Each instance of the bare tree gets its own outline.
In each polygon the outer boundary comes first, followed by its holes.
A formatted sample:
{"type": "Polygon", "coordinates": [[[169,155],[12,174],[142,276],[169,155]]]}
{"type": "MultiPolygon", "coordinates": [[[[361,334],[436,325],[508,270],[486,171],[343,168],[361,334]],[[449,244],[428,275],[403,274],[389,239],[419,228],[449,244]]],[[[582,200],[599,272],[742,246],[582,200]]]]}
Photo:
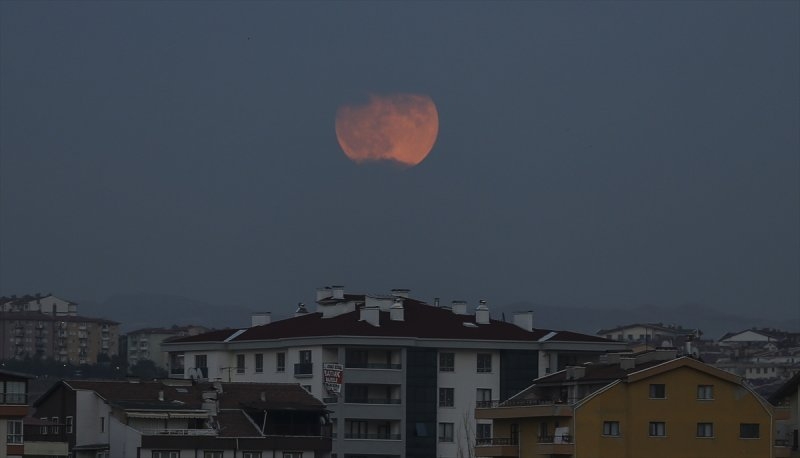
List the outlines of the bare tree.
{"type": "Polygon", "coordinates": [[[472,415],[474,413],[474,409],[470,410],[469,408],[462,413],[462,419],[458,434],[458,441],[457,458],[475,458],[474,450],[475,442],[475,424],[472,415]],[[466,451],[464,448],[466,443],[466,451]]]}

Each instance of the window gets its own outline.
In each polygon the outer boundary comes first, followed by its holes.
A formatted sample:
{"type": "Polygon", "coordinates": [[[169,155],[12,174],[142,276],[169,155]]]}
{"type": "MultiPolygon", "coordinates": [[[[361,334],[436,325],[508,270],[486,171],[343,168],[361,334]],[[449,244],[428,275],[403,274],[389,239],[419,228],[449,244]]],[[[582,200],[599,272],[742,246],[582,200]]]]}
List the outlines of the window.
{"type": "Polygon", "coordinates": [[[697,437],[709,438],[714,436],[713,427],[713,423],[697,423],[697,437]]]}
{"type": "Polygon", "coordinates": [[[7,420],[7,444],[23,444],[23,424],[22,420],[7,420]]]}
{"type": "Polygon", "coordinates": [[[453,423],[439,423],[439,433],[438,438],[439,442],[452,442],[454,441],[453,437],[454,425],[453,423]]]}
{"type": "Polygon", "coordinates": [[[713,400],[713,385],[698,385],[697,390],[697,400],[713,400]]]}
{"type": "Polygon", "coordinates": [[[298,452],[294,451],[292,452],[283,452],[283,458],[302,458],[303,454],[302,452],[298,452]]]}
{"type": "Polygon", "coordinates": [[[476,439],[487,439],[492,437],[491,429],[492,425],[491,424],[487,424],[478,423],[476,426],[476,439]]]}
{"type": "Polygon", "coordinates": [[[242,458],[261,458],[261,452],[257,451],[243,451],[242,454],[242,458]]]}
{"type": "Polygon", "coordinates": [[[478,388],[476,398],[478,404],[476,405],[481,405],[481,403],[485,403],[489,402],[490,403],[492,399],[492,390],[485,388],[478,388]]]}
{"type": "Polygon", "coordinates": [[[194,356],[195,366],[195,368],[207,368],[207,355],[201,354],[194,356]]]}
{"type": "Polygon", "coordinates": [[[665,390],[665,384],[650,384],[649,389],[649,397],[652,399],[666,399],[665,390]]]}
{"type": "Polygon", "coordinates": [[[104,432],[105,430],[105,417],[101,417],[103,416],[99,417],[100,421],[100,432],[104,432]]]}
{"type": "Polygon", "coordinates": [[[439,388],[439,407],[454,407],[454,388],[439,388]]]}
{"type": "Polygon", "coordinates": [[[439,353],[439,372],[454,372],[454,353],[439,353]]]}
{"type": "Polygon", "coordinates": [[[760,433],[759,429],[760,425],[757,423],[740,423],[740,438],[760,438],[760,433]]]}
{"type": "Polygon", "coordinates": [[[53,424],[54,423],[55,423],[51,428],[52,435],[53,434],[59,434],[59,417],[52,417],[53,424]]]}
{"type": "Polygon", "coordinates": [[[620,429],[618,421],[604,421],[603,426],[603,436],[620,436],[620,429]]]}
{"type": "Polygon", "coordinates": [[[299,353],[299,357],[300,363],[311,363],[312,361],[312,355],[310,350],[301,350],[299,353]]]}
{"type": "Polygon", "coordinates": [[[512,423],[510,426],[510,439],[511,445],[518,445],[519,443],[519,424],[517,423],[512,423]]]}
{"type": "Polygon", "coordinates": [[[69,434],[73,433],[73,418],[72,416],[68,416],[66,417],[65,418],[65,432],[69,434]]]}
{"type": "Polygon", "coordinates": [[[348,430],[347,438],[354,439],[366,439],[368,430],[368,422],[364,420],[351,420],[345,423],[348,430]]]}
{"type": "Polygon", "coordinates": [[[368,368],[368,351],[364,349],[347,349],[345,357],[346,357],[346,366],[353,368],[368,368]]]}
{"type": "Polygon", "coordinates": [[[236,372],[240,374],[245,373],[245,355],[243,354],[237,354],[236,357],[236,372]]]}
{"type": "Polygon", "coordinates": [[[477,356],[477,373],[488,373],[492,371],[492,355],[485,353],[479,353],[477,356]]]}
{"type": "Polygon", "coordinates": [[[96,458],[109,458],[109,451],[107,450],[104,450],[96,452],[96,458]]]}
{"type": "Polygon", "coordinates": [[[661,437],[665,436],[665,422],[649,422],[649,436],[654,437],[661,437]]]}
{"type": "MultiPolygon", "coordinates": [[[[254,355],[254,368],[255,373],[262,373],[263,371],[263,354],[259,353],[254,355]]],[[[249,452],[245,452],[243,453],[247,453],[249,452]]]]}
{"type": "Polygon", "coordinates": [[[276,354],[276,372],[283,372],[285,371],[286,361],[286,355],[284,352],[280,352],[276,354]]]}
{"type": "Polygon", "coordinates": [[[223,458],[223,451],[204,451],[204,458],[223,458]]]}
{"type": "MultiPolygon", "coordinates": [[[[5,404],[24,404],[27,402],[26,398],[26,382],[22,381],[5,381],[5,404]]],[[[2,394],[2,390],[0,390],[0,394],[2,394]]]]}
{"type": "Polygon", "coordinates": [[[152,458],[180,458],[180,450],[152,450],[152,458]]]}
{"type": "MultiPolygon", "coordinates": [[[[40,428],[40,434],[45,435],[49,434],[48,433],[48,426],[45,424],[43,424],[40,428]]],[[[43,422],[47,422],[49,418],[45,417],[40,418],[43,422]]]]}

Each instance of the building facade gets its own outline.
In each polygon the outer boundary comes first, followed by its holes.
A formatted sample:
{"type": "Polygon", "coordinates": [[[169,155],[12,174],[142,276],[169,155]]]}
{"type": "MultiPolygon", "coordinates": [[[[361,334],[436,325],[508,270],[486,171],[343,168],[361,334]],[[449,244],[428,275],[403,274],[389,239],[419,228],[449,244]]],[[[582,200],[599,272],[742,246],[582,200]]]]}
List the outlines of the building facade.
{"type": "Polygon", "coordinates": [[[153,361],[156,366],[167,370],[169,369],[167,354],[161,349],[161,344],[166,340],[178,337],[196,335],[208,331],[207,328],[200,326],[174,326],[170,328],[149,328],[141,329],[129,332],[125,337],[127,344],[127,362],[129,367],[136,365],[139,361],[146,360],[153,361]]]}
{"type": "Polygon", "coordinates": [[[270,381],[301,384],[311,393],[323,399],[330,409],[335,436],[333,450],[339,458],[364,457],[454,457],[467,455],[476,437],[489,434],[490,421],[476,421],[472,413],[477,402],[507,398],[530,384],[533,379],[567,365],[594,360],[603,352],[623,348],[625,344],[576,333],[535,328],[531,311],[514,315],[514,323],[491,319],[486,303],[480,303],[472,312],[464,301],[455,301],[448,307],[427,304],[408,297],[408,290],[393,290],[391,295],[346,294],[341,286],[317,290],[317,312],[310,313],[301,303],[293,318],[272,322],[262,315],[258,325],[247,329],[216,331],[165,343],[173,372],[182,372],[183,377],[227,381],[270,381]]]}
{"type": "Polygon", "coordinates": [[[667,457],[760,457],[787,456],[785,447],[774,445],[773,408],[738,377],[688,357],[675,358],[675,351],[664,350],[632,355],[610,355],[605,363],[577,366],[540,378],[525,390],[503,402],[479,405],[474,415],[480,419],[492,419],[495,436],[477,443],[475,457],[532,457],[546,455],[595,458],[628,456],[667,457]]]}

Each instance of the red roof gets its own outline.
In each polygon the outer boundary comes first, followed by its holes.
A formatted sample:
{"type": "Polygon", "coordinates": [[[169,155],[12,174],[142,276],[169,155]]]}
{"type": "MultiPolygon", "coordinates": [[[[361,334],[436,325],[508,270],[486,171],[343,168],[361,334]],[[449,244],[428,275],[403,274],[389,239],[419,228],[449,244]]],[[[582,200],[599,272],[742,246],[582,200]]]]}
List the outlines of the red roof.
{"type": "MultiPolygon", "coordinates": [[[[612,342],[605,338],[567,331],[553,331],[546,329],[535,329],[530,333],[512,323],[490,319],[490,324],[477,324],[474,314],[459,315],[446,308],[435,307],[413,299],[403,299],[404,321],[391,321],[389,312],[380,312],[380,326],[376,327],[364,321],[359,321],[359,310],[342,314],[331,318],[323,318],[322,312],[310,313],[304,315],[249,328],[229,341],[235,342],[304,337],[346,336],[423,338],[438,339],[509,341],[537,341],[553,332],[547,341],[612,342]]],[[[229,338],[237,330],[225,330],[212,332],[175,339],[170,343],[207,342],[220,342],[229,338]]]]}

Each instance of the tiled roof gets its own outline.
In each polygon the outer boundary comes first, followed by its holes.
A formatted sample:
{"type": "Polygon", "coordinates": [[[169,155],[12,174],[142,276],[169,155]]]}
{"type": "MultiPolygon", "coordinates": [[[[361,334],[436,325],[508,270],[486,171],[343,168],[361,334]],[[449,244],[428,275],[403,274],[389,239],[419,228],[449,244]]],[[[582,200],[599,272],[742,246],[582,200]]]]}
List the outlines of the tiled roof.
{"type": "Polygon", "coordinates": [[[35,311],[27,311],[23,312],[8,312],[3,314],[3,320],[38,321],[52,321],[75,322],[84,322],[117,325],[120,323],[112,320],[76,315],[78,316],[64,315],[53,315],[35,311]]]}
{"type": "Polygon", "coordinates": [[[221,409],[218,413],[216,418],[219,424],[219,437],[260,437],[261,433],[244,412],[238,409],[227,410],[221,409]]]}
{"type": "Polygon", "coordinates": [[[679,326],[675,327],[664,326],[662,323],[632,323],[634,324],[623,325],[608,329],[602,329],[596,332],[599,335],[612,333],[635,327],[644,327],[659,330],[667,333],[679,335],[690,334],[694,334],[696,330],[683,328],[679,326]]]}
{"type": "MultiPolygon", "coordinates": [[[[585,374],[577,380],[580,382],[599,381],[611,381],[626,378],[629,374],[662,364],[666,361],[661,360],[651,361],[636,364],[636,366],[630,369],[622,369],[619,363],[607,364],[588,364],[583,366],[585,369],[585,374]]],[[[563,370],[540,378],[535,381],[536,384],[558,384],[567,381],[567,371],[563,370]]]]}
{"type": "MultiPolygon", "coordinates": [[[[323,318],[322,313],[317,312],[249,328],[229,341],[234,342],[304,337],[345,336],[422,338],[464,340],[518,341],[537,341],[552,333],[547,341],[610,342],[605,338],[567,331],[553,331],[546,329],[535,329],[531,332],[526,331],[512,323],[491,319],[489,324],[476,324],[474,314],[459,315],[446,308],[435,307],[413,299],[403,299],[404,321],[391,321],[389,312],[379,312],[380,327],[373,326],[365,321],[359,321],[359,310],[342,314],[331,318],[323,318]]],[[[227,330],[208,333],[172,340],[173,343],[204,342],[220,342],[230,337],[236,330],[227,330]]],[[[344,295],[350,301],[352,296],[363,299],[364,296],[344,295]]]]}
{"type": "Polygon", "coordinates": [[[166,407],[174,401],[179,401],[192,408],[199,408],[202,403],[201,392],[192,386],[183,387],[179,386],[169,386],[159,382],[102,381],[98,380],[67,380],[63,382],[74,390],[92,390],[106,400],[113,403],[126,402],[137,402],[166,407]],[[159,402],[159,392],[163,392],[163,398],[166,402],[159,402]]]}
{"type": "Polygon", "coordinates": [[[222,383],[222,393],[219,398],[221,408],[235,409],[244,406],[260,409],[271,410],[289,409],[300,410],[324,410],[325,405],[297,384],[285,383],[222,383]]]}
{"type": "Polygon", "coordinates": [[[795,375],[782,385],[769,397],[769,401],[773,404],[777,404],[793,394],[798,392],[798,386],[800,386],[800,370],[795,375]]]}

